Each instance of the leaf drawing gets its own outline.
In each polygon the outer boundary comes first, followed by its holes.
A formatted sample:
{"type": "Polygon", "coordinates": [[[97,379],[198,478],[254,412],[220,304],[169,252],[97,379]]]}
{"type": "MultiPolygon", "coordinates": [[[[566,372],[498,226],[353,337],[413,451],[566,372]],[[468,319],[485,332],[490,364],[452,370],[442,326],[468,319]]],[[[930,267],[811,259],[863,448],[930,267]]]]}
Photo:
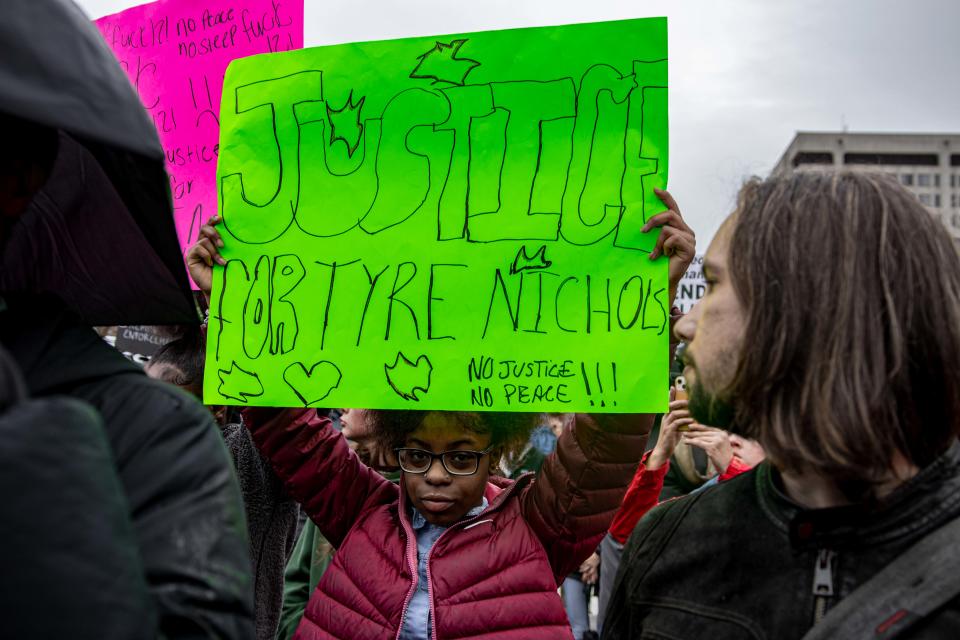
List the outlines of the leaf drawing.
{"type": "Polygon", "coordinates": [[[434,85],[438,82],[445,82],[456,85],[463,85],[468,74],[481,63],[472,59],[458,57],[458,53],[467,40],[462,38],[448,43],[436,42],[435,46],[418,57],[419,62],[410,75],[411,78],[428,79],[433,80],[434,85]]]}

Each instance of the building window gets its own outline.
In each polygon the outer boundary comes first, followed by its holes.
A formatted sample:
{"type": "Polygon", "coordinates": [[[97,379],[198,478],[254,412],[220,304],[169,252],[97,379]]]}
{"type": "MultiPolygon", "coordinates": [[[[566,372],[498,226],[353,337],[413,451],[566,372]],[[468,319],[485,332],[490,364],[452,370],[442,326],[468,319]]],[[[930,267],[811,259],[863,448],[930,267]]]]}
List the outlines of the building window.
{"type": "Polygon", "coordinates": [[[846,153],[844,156],[844,164],[889,165],[900,165],[935,166],[939,166],[939,157],[935,154],[878,153],[846,153]]]}
{"type": "Polygon", "coordinates": [[[912,186],[914,183],[914,174],[901,174],[900,179],[901,183],[906,186],[912,186]]]}
{"type": "Polygon", "coordinates": [[[940,175],[938,174],[934,174],[933,177],[933,186],[936,187],[940,187],[940,175]]]}
{"type": "Polygon", "coordinates": [[[834,163],[834,158],[832,152],[799,152],[793,156],[792,164],[795,167],[808,164],[831,165],[834,163]]]}
{"type": "Polygon", "coordinates": [[[918,195],[919,200],[922,204],[926,206],[930,206],[932,201],[931,200],[931,194],[923,193],[918,195]]]}
{"type": "Polygon", "coordinates": [[[952,188],[956,186],[956,177],[958,177],[954,174],[950,174],[950,187],[952,188]]]}
{"type": "Polygon", "coordinates": [[[933,206],[937,208],[940,208],[942,203],[941,200],[941,195],[939,194],[934,194],[933,197],[933,206]]]}
{"type": "Polygon", "coordinates": [[[951,194],[951,207],[953,208],[957,208],[958,204],[957,203],[957,195],[958,194],[955,193],[951,194]]]}
{"type": "Polygon", "coordinates": [[[931,176],[928,174],[917,174],[917,186],[924,187],[929,187],[931,184],[931,176]]]}

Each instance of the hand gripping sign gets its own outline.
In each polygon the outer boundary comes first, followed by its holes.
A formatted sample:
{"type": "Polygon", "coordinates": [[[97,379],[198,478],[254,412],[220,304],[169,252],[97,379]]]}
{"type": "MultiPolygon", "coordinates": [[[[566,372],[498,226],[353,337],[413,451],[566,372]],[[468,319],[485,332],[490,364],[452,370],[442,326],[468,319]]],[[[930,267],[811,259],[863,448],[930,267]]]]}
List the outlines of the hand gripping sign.
{"type": "Polygon", "coordinates": [[[633,412],[662,410],[668,363],[668,300],[666,259],[648,260],[658,232],[640,233],[645,220],[665,209],[652,189],[665,187],[668,161],[666,19],[659,18],[338,45],[236,60],[227,71],[221,113],[219,200],[227,264],[215,270],[205,383],[206,402],[228,404],[468,410],[633,412]]]}

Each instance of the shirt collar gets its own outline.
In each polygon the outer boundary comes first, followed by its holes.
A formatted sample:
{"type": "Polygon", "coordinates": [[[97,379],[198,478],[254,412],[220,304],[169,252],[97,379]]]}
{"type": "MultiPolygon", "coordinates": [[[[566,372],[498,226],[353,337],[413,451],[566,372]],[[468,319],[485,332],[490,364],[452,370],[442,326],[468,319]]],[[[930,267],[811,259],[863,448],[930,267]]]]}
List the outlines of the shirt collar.
{"type": "Polygon", "coordinates": [[[758,465],[755,481],[760,505],[774,525],[791,536],[791,542],[797,545],[799,536],[806,539],[800,546],[812,544],[840,549],[852,545],[877,545],[919,534],[929,530],[960,512],[960,442],[955,441],[941,456],[882,500],[871,504],[861,504],[817,510],[806,510],[792,501],[779,486],[779,473],[768,460],[758,465]],[[803,536],[799,535],[802,527],[806,529],[803,536]]]}
{"type": "MultiPolygon", "coordinates": [[[[415,507],[411,506],[412,515],[411,518],[411,523],[414,530],[419,530],[423,528],[429,523],[426,519],[415,507]]],[[[480,505],[473,508],[465,514],[464,519],[478,515],[484,511],[489,505],[488,499],[484,496],[480,505]]]]}

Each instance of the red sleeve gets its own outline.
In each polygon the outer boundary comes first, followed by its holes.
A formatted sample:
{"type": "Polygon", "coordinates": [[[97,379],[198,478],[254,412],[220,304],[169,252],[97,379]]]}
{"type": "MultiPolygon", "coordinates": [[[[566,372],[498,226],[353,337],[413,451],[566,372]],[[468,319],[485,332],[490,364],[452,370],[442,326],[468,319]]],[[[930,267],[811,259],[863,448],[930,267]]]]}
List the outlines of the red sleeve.
{"type": "Polygon", "coordinates": [[[750,470],[752,467],[748,466],[735,456],[733,456],[730,463],[725,471],[719,476],[718,481],[721,482],[728,480],[740,474],[750,470]]]}
{"type": "Polygon", "coordinates": [[[558,441],[556,453],[548,456],[531,487],[524,492],[521,502],[524,518],[545,547],[558,584],[593,552],[605,534],[644,449],[654,416],[647,414],[576,414],[573,427],[565,429],[558,441]]]}
{"type": "Polygon", "coordinates": [[[250,429],[254,442],[265,457],[269,459],[277,475],[284,483],[290,495],[299,502],[324,537],[335,547],[339,546],[362,512],[371,505],[397,500],[397,488],[375,471],[362,463],[340,434],[333,429],[328,419],[319,417],[314,409],[292,409],[248,408],[243,411],[244,424],[250,429]]]}
{"type": "Polygon", "coordinates": [[[609,531],[611,536],[620,543],[624,544],[641,518],[658,503],[664,482],[664,478],[670,467],[669,461],[659,468],[654,470],[647,470],[645,464],[651,452],[647,452],[643,457],[634,477],[625,495],[621,506],[614,518],[609,531]]]}

